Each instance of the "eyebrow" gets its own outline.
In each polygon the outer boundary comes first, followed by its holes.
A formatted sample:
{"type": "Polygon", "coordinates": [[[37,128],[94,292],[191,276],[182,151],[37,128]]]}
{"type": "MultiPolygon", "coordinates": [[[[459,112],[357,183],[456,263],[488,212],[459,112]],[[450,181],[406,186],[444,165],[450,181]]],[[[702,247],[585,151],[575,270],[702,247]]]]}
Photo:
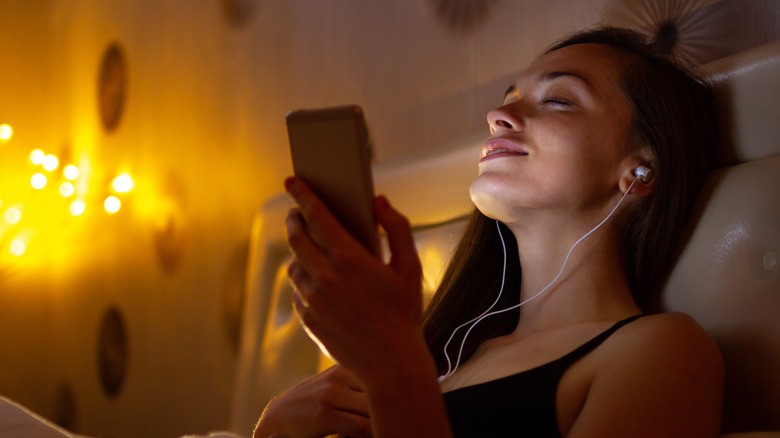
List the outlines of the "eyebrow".
{"type": "Polygon", "coordinates": [[[553,71],[549,72],[546,72],[542,74],[540,78],[544,81],[548,81],[556,79],[562,77],[572,77],[584,82],[587,86],[591,87],[590,81],[585,77],[577,73],[569,71],[553,71]]]}
{"type": "MultiPolygon", "coordinates": [[[[588,88],[592,88],[591,87],[590,81],[585,77],[579,74],[573,72],[567,71],[551,71],[549,72],[545,72],[540,75],[539,79],[545,82],[554,80],[561,77],[572,77],[582,81],[588,88]]],[[[505,98],[516,90],[514,83],[507,88],[504,94],[505,98]]]]}

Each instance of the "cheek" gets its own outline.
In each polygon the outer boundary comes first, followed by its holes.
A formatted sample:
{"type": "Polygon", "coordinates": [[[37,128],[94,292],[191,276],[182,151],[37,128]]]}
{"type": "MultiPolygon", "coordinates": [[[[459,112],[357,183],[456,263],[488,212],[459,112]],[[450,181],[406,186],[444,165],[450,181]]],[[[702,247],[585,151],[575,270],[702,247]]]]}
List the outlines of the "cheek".
{"type": "Polygon", "coordinates": [[[617,168],[629,152],[627,139],[624,127],[616,120],[600,120],[599,123],[594,123],[587,130],[583,130],[583,135],[580,140],[580,147],[571,149],[570,165],[579,172],[578,177],[600,181],[613,178],[617,168]]]}

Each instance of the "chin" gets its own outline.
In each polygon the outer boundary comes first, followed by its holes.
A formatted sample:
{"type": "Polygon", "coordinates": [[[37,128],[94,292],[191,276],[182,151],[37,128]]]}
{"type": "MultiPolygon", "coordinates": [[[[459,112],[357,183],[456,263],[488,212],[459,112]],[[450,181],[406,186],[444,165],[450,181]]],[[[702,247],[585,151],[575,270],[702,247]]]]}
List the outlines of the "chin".
{"type": "Polygon", "coordinates": [[[479,211],[488,218],[504,221],[508,219],[506,208],[507,203],[490,191],[481,190],[480,191],[476,182],[471,187],[470,192],[471,200],[479,211]]]}
{"type": "Polygon", "coordinates": [[[507,206],[516,204],[517,200],[511,198],[517,195],[516,191],[511,189],[515,184],[508,183],[505,178],[492,178],[488,175],[483,174],[477,177],[472,183],[469,190],[471,200],[482,213],[489,217],[494,218],[489,212],[505,211],[507,206]]]}

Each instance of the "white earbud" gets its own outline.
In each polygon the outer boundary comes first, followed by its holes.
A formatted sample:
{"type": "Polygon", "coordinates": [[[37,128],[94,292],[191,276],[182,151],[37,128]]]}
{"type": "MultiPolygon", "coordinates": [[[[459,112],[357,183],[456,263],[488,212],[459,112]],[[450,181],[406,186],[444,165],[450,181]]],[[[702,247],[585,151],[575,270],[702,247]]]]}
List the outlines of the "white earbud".
{"type": "Polygon", "coordinates": [[[652,170],[646,166],[640,165],[634,171],[634,175],[644,183],[647,183],[652,177],[652,170]]]}

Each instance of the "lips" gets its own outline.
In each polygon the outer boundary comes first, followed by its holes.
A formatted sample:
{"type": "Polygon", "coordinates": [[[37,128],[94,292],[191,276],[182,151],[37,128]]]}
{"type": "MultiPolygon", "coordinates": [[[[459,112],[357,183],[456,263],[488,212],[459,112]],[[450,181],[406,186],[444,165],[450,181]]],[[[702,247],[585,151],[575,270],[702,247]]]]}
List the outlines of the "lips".
{"type": "Polygon", "coordinates": [[[516,143],[506,138],[496,138],[486,141],[482,148],[481,161],[491,158],[502,156],[527,156],[528,152],[522,147],[516,143]]]}

